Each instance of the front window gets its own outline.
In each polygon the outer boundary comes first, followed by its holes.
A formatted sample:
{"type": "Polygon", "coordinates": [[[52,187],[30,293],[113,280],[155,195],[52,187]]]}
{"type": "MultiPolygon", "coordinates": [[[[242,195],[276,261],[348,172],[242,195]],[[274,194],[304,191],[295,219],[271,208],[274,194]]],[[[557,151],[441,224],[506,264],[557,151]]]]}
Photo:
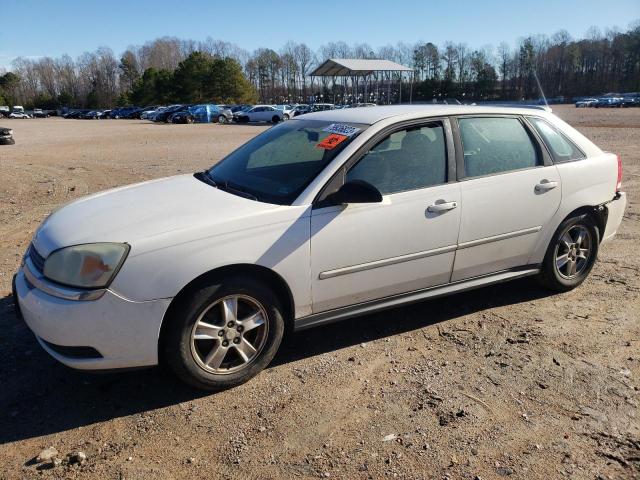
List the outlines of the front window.
{"type": "Polygon", "coordinates": [[[292,120],[271,128],[240,147],[208,171],[209,177],[221,188],[265,202],[279,204],[291,204],[310,182],[357,136],[368,126],[360,124],[338,124],[326,121],[308,120],[292,120]]]}
{"type": "Polygon", "coordinates": [[[365,155],[347,174],[347,181],[358,180],[363,180],[375,186],[383,195],[424,188],[447,182],[447,155],[443,125],[439,122],[434,122],[423,126],[413,127],[395,132],[380,142],[365,155]]]}

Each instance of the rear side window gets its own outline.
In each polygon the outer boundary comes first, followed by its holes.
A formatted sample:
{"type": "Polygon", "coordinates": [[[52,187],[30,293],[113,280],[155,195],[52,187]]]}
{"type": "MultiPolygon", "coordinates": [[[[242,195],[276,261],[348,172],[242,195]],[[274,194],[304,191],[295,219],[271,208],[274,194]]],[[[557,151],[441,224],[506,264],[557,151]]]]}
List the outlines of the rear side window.
{"type": "Polygon", "coordinates": [[[582,159],[586,157],[581,151],[556,128],[543,119],[535,117],[528,117],[528,119],[533,125],[551,152],[553,157],[556,162],[563,162],[582,159]]]}
{"type": "Polygon", "coordinates": [[[534,167],[542,165],[542,160],[529,134],[519,119],[515,118],[493,117],[484,118],[462,118],[458,120],[464,153],[465,177],[475,177],[534,167]]]}
{"type": "Polygon", "coordinates": [[[363,156],[347,173],[347,181],[358,180],[363,180],[375,186],[383,195],[423,188],[447,182],[447,158],[443,125],[437,121],[424,126],[401,130],[394,133],[384,139],[363,156]]]}

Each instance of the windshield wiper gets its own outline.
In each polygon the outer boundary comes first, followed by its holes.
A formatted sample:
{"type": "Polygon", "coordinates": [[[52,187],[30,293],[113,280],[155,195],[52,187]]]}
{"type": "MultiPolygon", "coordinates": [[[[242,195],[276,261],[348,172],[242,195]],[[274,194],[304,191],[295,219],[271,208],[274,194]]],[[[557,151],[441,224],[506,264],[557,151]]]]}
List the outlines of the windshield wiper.
{"type": "Polygon", "coordinates": [[[194,177],[201,181],[210,185],[211,186],[218,188],[218,186],[216,182],[212,179],[207,170],[203,171],[194,173],[194,177]]]}
{"type": "Polygon", "coordinates": [[[229,192],[242,197],[251,199],[257,201],[259,201],[257,196],[242,189],[235,185],[236,184],[229,185],[229,182],[225,180],[221,180],[215,181],[207,170],[195,173],[194,176],[198,179],[208,184],[221,190],[229,192]]]}
{"type": "Polygon", "coordinates": [[[219,185],[218,188],[224,189],[229,192],[245,198],[251,199],[257,201],[258,201],[258,197],[253,194],[239,188],[236,185],[230,186],[228,182],[224,180],[224,188],[223,188],[219,185]]]}

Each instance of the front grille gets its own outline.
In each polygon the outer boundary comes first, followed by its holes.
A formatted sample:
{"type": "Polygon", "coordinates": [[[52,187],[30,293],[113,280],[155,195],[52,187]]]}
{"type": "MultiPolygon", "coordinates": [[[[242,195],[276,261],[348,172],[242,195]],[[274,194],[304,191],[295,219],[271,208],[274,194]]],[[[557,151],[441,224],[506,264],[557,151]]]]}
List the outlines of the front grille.
{"type": "Polygon", "coordinates": [[[51,343],[41,338],[42,342],[53,351],[65,357],[77,359],[93,359],[104,358],[95,348],[87,346],[62,346],[51,343]]]}
{"type": "Polygon", "coordinates": [[[31,244],[28,252],[28,256],[35,268],[41,273],[43,272],[45,259],[36,251],[35,247],[31,244]]]}

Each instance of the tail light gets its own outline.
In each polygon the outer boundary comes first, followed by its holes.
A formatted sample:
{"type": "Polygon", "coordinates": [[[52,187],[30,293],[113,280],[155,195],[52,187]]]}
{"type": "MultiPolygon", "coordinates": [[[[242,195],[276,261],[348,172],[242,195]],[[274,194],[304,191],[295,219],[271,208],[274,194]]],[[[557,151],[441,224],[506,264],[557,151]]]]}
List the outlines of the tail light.
{"type": "Polygon", "coordinates": [[[616,193],[620,191],[622,187],[622,174],[623,176],[622,164],[621,159],[619,155],[616,155],[617,161],[617,178],[616,189],[616,193]]]}

